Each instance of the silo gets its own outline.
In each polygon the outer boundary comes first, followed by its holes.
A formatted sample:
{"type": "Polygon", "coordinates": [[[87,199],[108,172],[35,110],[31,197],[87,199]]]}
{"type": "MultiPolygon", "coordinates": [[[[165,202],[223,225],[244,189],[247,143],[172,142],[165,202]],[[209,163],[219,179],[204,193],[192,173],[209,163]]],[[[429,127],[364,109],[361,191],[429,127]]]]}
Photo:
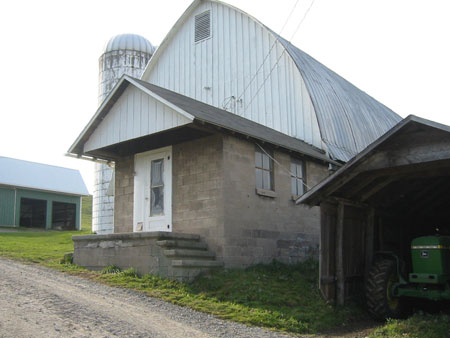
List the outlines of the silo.
{"type": "MultiPolygon", "coordinates": [[[[123,74],[129,75],[136,78],[140,78],[155,49],[148,40],[138,35],[132,34],[121,34],[110,39],[105,46],[104,50],[99,59],[98,101],[100,105],[123,74]]],[[[107,234],[113,232],[114,205],[114,168],[104,164],[95,163],[95,178],[93,196],[93,213],[92,230],[99,234],[107,234]]]]}

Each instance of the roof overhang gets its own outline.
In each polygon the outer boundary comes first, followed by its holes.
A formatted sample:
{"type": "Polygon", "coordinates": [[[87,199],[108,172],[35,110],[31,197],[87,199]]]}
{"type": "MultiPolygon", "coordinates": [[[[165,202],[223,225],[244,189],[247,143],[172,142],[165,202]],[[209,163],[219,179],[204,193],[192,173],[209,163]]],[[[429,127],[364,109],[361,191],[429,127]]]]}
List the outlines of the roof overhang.
{"type": "Polygon", "coordinates": [[[365,198],[375,193],[394,181],[400,174],[403,178],[432,175],[439,175],[450,172],[450,126],[444,125],[415,116],[411,115],[401,121],[391,129],[361,152],[332,175],[322,181],[312,189],[297,199],[296,204],[320,205],[321,202],[337,198],[345,200],[353,193],[379,178],[384,176],[384,179],[369,189],[366,186],[365,198]],[[430,144],[430,149],[425,148],[428,139],[430,144]]]}

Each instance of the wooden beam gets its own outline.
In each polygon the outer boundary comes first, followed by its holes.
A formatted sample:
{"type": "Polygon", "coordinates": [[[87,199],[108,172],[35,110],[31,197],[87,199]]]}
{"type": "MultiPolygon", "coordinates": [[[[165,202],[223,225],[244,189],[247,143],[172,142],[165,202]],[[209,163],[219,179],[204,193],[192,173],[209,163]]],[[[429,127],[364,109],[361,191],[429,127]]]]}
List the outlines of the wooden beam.
{"type": "Polygon", "coordinates": [[[367,277],[372,264],[374,245],[374,239],[375,217],[375,208],[371,207],[368,212],[367,217],[365,245],[365,277],[367,277]]]}
{"type": "Polygon", "coordinates": [[[396,181],[396,178],[394,177],[390,177],[392,178],[387,178],[374,186],[362,194],[360,199],[363,203],[364,202],[372,196],[381,190],[395,181],[396,181]]]}
{"type": "Polygon", "coordinates": [[[336,299],[337,305],[344,305],[345,299],[345,277],[343,255],[343,243],[344,235],[343,237],[344,229],[344,212],[345,206],[343,201],[339,201],[337,211],[336,235],[335,240],[335,246],[336,254],[335,252],[336,268],[336,299]]]}
{"type": "Polygon", "coordinates": [[[336,204],[342,203],[345,205],[354,207],[359,208],[367,208],[368,206],[368,204],[362,203],[358,201],[355,201],[343,198],[337,197],[330,197],[326,199],[329,202],[334,203],[338,203],[336,204]]]}

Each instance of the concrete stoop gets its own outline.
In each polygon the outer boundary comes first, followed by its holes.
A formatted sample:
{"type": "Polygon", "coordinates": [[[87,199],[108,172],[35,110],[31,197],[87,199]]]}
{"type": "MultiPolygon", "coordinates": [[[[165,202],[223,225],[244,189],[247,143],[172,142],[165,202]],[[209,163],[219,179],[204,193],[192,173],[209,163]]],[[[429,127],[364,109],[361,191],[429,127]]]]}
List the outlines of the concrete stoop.
{"type": "Polygon", "coordinates": [[[142,232],[140,233],[128,233],[101,235],[73,236],[74,246],[74,263],[92,270],[100,270],[109,265],[114,265],[123,269],[135,268],[139,274],[151,273],[185,282],[190,281],[200,273],[223,266],[223,262],[215,260],[215,253],[209,251],[207,246],[201,239],[199,235],[193,234],[166,232],[142,232]]]}

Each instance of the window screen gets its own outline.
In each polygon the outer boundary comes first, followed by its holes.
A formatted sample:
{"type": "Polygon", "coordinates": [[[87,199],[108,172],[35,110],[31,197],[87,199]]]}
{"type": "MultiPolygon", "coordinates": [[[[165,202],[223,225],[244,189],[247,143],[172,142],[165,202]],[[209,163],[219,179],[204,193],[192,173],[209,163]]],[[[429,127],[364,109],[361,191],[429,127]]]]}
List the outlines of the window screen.
{"type": "Polygon", "coordinates": [[[206,11],[206,12],[200,14],[196,16],[195,17],[195,42],[198,42],[210,37],[210,31],[211,33],[210,24],[210,11],[206,11]]]}
{"type": "Polygon", "coordinates": [[[255,158],[256,180],[256,188],[259,189],[274,190],[273,179],[273,160],[265,153],[260,149],[256,147],[255,154],[255,158]]]}
{"type": "Polygon", "coordinates": [[[164,215],[164,183],[163,179],[164,165],[164,159],[160,159],[151,161],[151,196],[150,215],[155,216],[164,215]]]}
{"type": "Polygon", "coordinates": [[[291,170],[291,191],[293,195],[295,195],[299,196],[304,194],[306,189],[305,188],[305,174],[304,165],[303,161],[296,159],[291,159],[290,172],[291,170]]]}

